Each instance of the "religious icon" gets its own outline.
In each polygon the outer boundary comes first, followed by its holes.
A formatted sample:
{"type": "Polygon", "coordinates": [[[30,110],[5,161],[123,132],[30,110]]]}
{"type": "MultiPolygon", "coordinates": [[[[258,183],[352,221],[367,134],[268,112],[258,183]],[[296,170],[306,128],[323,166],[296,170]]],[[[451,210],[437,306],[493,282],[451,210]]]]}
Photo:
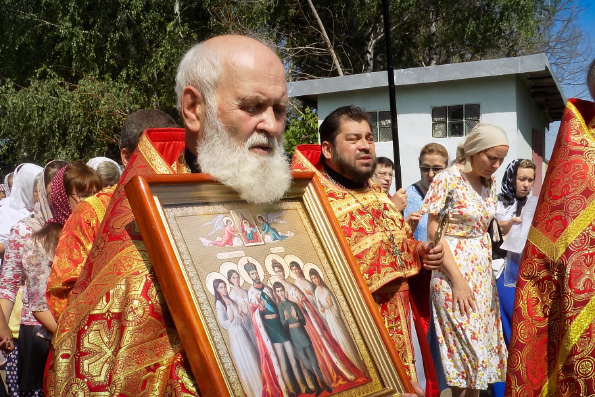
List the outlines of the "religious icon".
{"type": "Polygon", "coordinates": [[[242,241],[235,227],[234,227],[232,218],[223,214],[218,214],[208,221],[200,225],[205,226],[210,225],[212,227],[207,236],[209,237],[223,230],[223,235],[216,237],[213,241],[205,237],[199,237],[199,239],[204,246],[218,246],[222,247],[229,246],[243,246],[242,241]]]}
{"type": "MultiPolygon", "coordinates": [[[[208,369],[200,374],[208,380],[201,383],[201,396],[278,396],[391,395],[403,393],[402,374],[393,368],[397,351],[379,335],[386,331],[381,322],[370,315],[373,302],[356,283],[359,273],[353,274],[355,264],[347,261],[336,239],[342,236],[339,226],[329,226],[329,218],[319,215],[322,208],[312,190],[305,190],[310,181],[297,186],[294,195],[277,203],[262,205],[245,203],[218,184],[161,185],[148,200],[158,196],[160,209],[149,217],[138,214],[139,226],[147,241],[164,241],[163,245],[153,244],[148,248],[154,260],[157,277],[165,277],[161,284],[176,326],[187,331],[181,334],[192,370],[208,369]],[[164,223],[152,224],[143,221],[157,217],[164,223]]],[[[150,189],[138,189],[136,194],[144,194],[150,189]]]]}
{"type": "Polygon", "coordinates": [[[248,331],[245,326],[247,319],[249,319],[248,315],[242,312],[239,306],[229,295],[228,285],[223,275],[219,273],[211,273],[206,277],[207,289],[215,296],[216,316],[219,325],[227,331],[231,347],[231,353],[234,358],[234,362],[241,380],[245,387],[247,394],[255,396],[259,395],[262,388],[259,366],[259,357],[258,352],[248,331]]]}
{"type": "Polygon", "coordinates": [[[264,239],[259,228],[255,226],[255,222],[250,211],[246,209],[242,210],[236,210],[230,211],[235,221],[238,226],[240,236],[245,246],[261,245],[265,243],[264,239]]]}
{"type": "Polygon", "coordinates": [[[293,236],[293,233],[289,231],[286,233],[280,233],[276,228],[271,225],[276,224],[286,224],[286,221],[282,220],[283,212],[276,212],[274,213],[263,213],[257,214],[256,218],[260,224],[260,228],[265,238],[265,243],[272,243],[277,241],[281,241],[293,236]]]}

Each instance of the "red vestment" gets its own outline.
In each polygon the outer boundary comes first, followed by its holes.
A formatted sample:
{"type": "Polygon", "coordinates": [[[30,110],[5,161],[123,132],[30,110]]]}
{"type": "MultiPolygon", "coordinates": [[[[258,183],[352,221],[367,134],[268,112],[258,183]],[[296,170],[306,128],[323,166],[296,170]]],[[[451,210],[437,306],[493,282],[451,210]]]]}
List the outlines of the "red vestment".
{"type": "MultiPolygon", "coordinates": [[[[419,273],[422,266],[417,250],[419,243],[413,239],[411,230],[402,215],[378,185],[371,181],[369,185],[361,189],[353,190],[346,189],[334,183],[322,172],[323,164],[319,162],[321,150],[319,145],[299,145],[296,149],[292,162],[292,169],[317,173],[327,194],[328,199],[359,266],[362,274],[385,322],[387,328],[403,363],[411,378],[417,381],[409,315],[411,305],[407,279],[419,273]],[[394,240],[394,245],[390,240],[391,235],[394,240]],[[400,253],[395,255],[395,248],[400,253]]],[[[423,357],[426,380],[426,396],[439,395],[436,376],[426,338],[419,338],[423,357]]],[[[421,322],[416,321],[417,330],[425,329],[421,322]]]]}
{"type": "Polygon", "coordinates": [[[52,365],[48,372],[48,396],[100,394],[104,395],[197,396],[198,392],[192,373],[184,366],[182,345],[155,277],[145,245],[134,219],[124,188],[127,182],[135,175],[170,174],[188,171],[178,160],[184,149],[184,129],[158,129],[146,131],[122,176],[106,211],[106,215],[86,262],[69,298],[68,304],[60,318],[53,342],[54,350],[52,365]]]}
{"type": "Polygon", "coordinates": [[[595,141],[595,103],[570,98],[564,113],[522,259],[517,284],[513,314],[506,387],[506,396],[586,396],[595,394],[595,378],[593,374],[595,366],[595,141]]]}
{"type": "Polygon", "coordinates": [[[70,293],[78,278],[83,266],[86,261],[94,240],[97,235],[107,207],[116,187],[114,186],[104,189],[80,203],[65,223],[56,248],[51,272],[47,284],[46,300],[54,318],[58,321],[67,304],[70,293]]]}

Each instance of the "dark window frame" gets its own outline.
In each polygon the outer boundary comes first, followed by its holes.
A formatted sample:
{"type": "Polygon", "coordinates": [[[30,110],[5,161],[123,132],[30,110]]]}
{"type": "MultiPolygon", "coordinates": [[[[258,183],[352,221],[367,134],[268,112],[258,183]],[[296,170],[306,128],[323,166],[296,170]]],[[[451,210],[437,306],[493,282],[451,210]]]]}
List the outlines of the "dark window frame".
{"type": "Polygon", "coordinates": [[[369,111],[367,112],[370,119],[370,126],[374,135],[374,142],[388,142],[392,141],[392,119],[390,110],[379,110],[377,111],[369,111]]]}
{"type": "Polygon", "coordinates": [[[469,103],[467,104],[462,104],[439,106],[432,107],[431,111],[432,125],[432,138],[439,138],[462,137],[466,136],[476,124],[480,122],[481,114],[481,105],[478,103],[469,103]]]}

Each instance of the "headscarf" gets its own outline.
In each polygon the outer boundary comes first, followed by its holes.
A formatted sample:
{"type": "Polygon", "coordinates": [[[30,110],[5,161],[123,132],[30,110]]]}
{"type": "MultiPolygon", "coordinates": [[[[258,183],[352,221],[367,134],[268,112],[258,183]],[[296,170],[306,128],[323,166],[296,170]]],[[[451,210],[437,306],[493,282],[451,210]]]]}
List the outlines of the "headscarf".
{"type": "Polygon", "coordinates": [[[119,164],[115,161],[109,158],[105,157],[94,157],[87,162],[86,165],[93,169],[95,171],[97,171],[97,169],[101,163],[106,162],[110,162],[114,164],[119,167],[119,164]]]}
{"type": "Polygon", "coordinates": [[[482,123],[477,123],[466,138],[457,148],[457,159],[464,159],[460,164],[460,170],[463,172],[471,172],[471,156],[487,149],[501,145],[510,146],[505,131],[500,127],[494,124],[482,123]]]}
{"type": "Polygon", "coordinates": [[[28,163],[21,164],[15,171],[13,182],[13,188],[11,192],[9,206],[17,210],[25,209],[31,213],[34,209],[34,204],[33,189],[36,176],[43,171],[43,168],[34,164],[28,163]]]}
{"type": "Polygon", "coordinates": [[[64,175],[65,171],[70,165],[70,164],[61,168],[57,172],[52,183],[50,198],[50,207],[53,217],[46,222],[50,223],[55,223],[63,226],[72,212],[64,184],[64,175]]]}
{"type": "MultiPolygon", "coordinates": [[[[15,174],[12,172],[8,174],[7,174],[4,179],[4,185],[5,189],[6,197],[9,197],[10,195],[11,190],[8,182],[9,178],[15,174]]],[[[14,179],[13,182],[14,184],[14,179]]]]}
{"type": "Polygon", "coordinates": [[[6,200],[0,208],[0,243],[5,243],[9,237],[11,228],[24,218],[29,217],[34,209],[33,188],[35,178],[43,169],[37,165],[26,163],[20,165],[14,173],[13,187],[11,196],[5,199],[6,200]]]}
{"type": "MultiPolygon", "coordinates": [[[[34,233],[40,230],[45,224],[48,220],[52,218],[52,214],[49,202],[47,197],[46,184],[43,173],[42,176],[39,180],[37,185],[38,195],[39,199],[35,206],[34,216],[23,219],[23,223],[30,227],[34,233]]],[[[46,165],[47,167],[51,162],[46,165]]]]}
{"type": "Polygon", "coordinates": [[[505,207],[509,207],[516,202],[517,200],[522,207],[527,200],[527,196],[520,198],[516,198],[516,179],[517,173],[520,163],[523,159],[515,159],[508,165],[505,171],[502,181],[501,192],[498,196],[499,201],[501,201],[505,207]]]}

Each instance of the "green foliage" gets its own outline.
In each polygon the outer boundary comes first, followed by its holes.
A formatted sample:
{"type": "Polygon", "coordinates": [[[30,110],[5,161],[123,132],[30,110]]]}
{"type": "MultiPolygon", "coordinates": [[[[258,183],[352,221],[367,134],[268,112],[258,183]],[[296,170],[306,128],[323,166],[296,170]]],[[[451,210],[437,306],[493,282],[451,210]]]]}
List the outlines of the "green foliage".
{"type": "Polygon", "coordinates": [[[289,156],[293,155],[296,146],[300,144],[311,143],[318,143],[318,116],[311,108],[307,107],[301,112],[294,117],[289,117],[284,137],[284,149],[289,156]]]}
{"type": "MultiPolygon", "coordinates": [[[[109,154],[117,158],[117,139],[122,120],[131,112],[141,108],[157,108],[172,115],[176,115],[174,87],[176,67],[183,53],[196,42],[217,34],[231,33],[256,34],[266,38],[277,46],[291,80],[332,76],[336,74],[329,49],[322,39],[320,29],[306,0],[205,0],[201,1],[175,0],[0,0],[0,169],[9,169],[25,159],[41,164],[50,157],[85,158],[98,154],[109,154]]],[[[544,34],[543,23],[558,11],[559,5],[574,0],[390,0],[395,68],[402,68],[530,53],[544,34]]],[[[314,4],[341,64],[346,74],[386,69],[381,0],[314,0],[314,4]]],[[[316,142],[317,119],[314,112],[306,108],[302,114],[289,115],[286,140],[289,153],[300,142],[316,142]]]]}
{"type": "Polygon", "coordinates": [[[29,86],[21,89],[8,81],[0,89],[0,129],[2,136],[0,143],[0,156],[4,173],[13,166],[23,161],[31,161],[41,165],[51,158],[76,159],[86,159],[99,155],[106,155],[119,160],[118,148],[119,128],[126,115],[143,102],[140,93],[125,84],[108,80],[80,79],[77,85],[70,84],[54,77],[35,81],[29,86]]]}

